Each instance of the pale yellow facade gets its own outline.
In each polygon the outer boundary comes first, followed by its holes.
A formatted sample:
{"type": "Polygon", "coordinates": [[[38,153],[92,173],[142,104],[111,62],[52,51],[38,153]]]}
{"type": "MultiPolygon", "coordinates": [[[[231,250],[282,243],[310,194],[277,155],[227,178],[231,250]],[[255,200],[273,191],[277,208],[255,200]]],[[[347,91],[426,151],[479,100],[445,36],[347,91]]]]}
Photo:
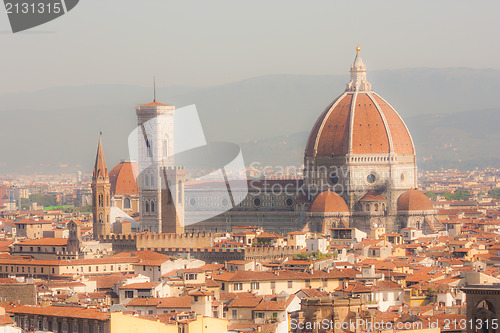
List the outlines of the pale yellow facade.
{"type": "Polygon", "coordinates": [[[120,312],[111,313],[111,333],[176,333],[180,332],[187,333],[223,333],[227,331],[228,327],[228,321],[224,319],[212,318],[210,317],[196,316],[196,320],[193,320],[186,323],[179,323],[175,322],[171,324],[165,324],[158,321],[149,320],[124,314],[120,312]]]}

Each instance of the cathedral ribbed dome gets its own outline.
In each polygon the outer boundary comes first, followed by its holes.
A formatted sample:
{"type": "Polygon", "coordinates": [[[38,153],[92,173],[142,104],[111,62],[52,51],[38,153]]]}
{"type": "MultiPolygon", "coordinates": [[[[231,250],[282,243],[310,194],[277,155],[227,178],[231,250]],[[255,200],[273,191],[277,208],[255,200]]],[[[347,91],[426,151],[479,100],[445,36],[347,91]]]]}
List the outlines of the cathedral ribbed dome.
{"type": "Polygon", "coordinates": [[[341,155],[352,154],[377,154],[394,153],[400,155],[415,155],[414,145],[406,125],[396,111],[381,97],[371,90],[371,84],[366,81],[366,68],[358,52],[351,68],[351,80],[347,85],[346,91],[329,105],[317,120],[309,136],[305,151],[306,157],[341,155]]]}

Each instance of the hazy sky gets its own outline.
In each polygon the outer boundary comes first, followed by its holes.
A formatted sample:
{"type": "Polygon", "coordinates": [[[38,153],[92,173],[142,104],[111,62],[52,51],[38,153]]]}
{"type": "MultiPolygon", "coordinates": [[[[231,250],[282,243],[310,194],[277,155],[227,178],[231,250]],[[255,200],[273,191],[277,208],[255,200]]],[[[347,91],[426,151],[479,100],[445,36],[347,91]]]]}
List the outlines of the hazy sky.
{"type": "Polygon", "coordinates": [[[500,1],[277,1],[244,1],[80,0],[78,6],[60,18],[25,32],[12,34],[4,8],[0,14],[0,94],[58,86],[106,83],[149,85],[154,74],[159,85],[215,85],[266,74],[337,74],[346,72],[354,57],[356,43],[360,44],[364,61],[370,70],[412,67],[456,67],[499,68],[500,1]]]}

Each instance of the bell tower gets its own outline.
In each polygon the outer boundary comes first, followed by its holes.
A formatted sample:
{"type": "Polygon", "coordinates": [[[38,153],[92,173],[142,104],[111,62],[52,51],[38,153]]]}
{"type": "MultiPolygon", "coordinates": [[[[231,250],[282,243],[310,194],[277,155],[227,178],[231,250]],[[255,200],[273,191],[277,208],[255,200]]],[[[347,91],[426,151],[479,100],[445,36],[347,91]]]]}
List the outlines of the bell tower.
{"type": "Polygon", "coordinates": [[[183,202],[185,174],[184,169],[174,168],[174,120],[175,106],[156,102],[156,95],[153,102],[135,107],[138,120],[138,149],[139,177],[138,175],[141,231],[147,231],[155,233],[184,233],[184,215],[183,202]]]}
{"type": "Polygon", "coordinates": [[[102,148],[101,136],[100,135],[98,146],[96,159],[94,168],[91,189],[92,187],[93,207],[93,233],[94,239],[111,234],[110,207],[110,185],[108,172],[102,148]]]}

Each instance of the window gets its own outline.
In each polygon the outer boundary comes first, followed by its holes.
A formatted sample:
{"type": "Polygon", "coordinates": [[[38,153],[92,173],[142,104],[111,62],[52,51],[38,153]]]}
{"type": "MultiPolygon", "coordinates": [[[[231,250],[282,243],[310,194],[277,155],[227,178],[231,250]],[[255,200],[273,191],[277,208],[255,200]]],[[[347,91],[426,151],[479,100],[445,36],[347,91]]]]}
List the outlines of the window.
{"type": "Polygon", "coordinates": [[[182,183],[180,180],[178,183],[178,202],[181,203],[183,202],[183,198],[181,197],[183,197],[182,188],[182,183]]]}
{"type": "Polygon", "coordinates": [[[310,288],[311,284],[310,283],[310,279],[306,279],[305,282],[306,288],[310,288]]]}
{"type": "Polygon", "coordinates": [[[262,312],[256,312],[255,315],[256,318],[264,318],[264,313],[262,312]]]}
{"type": "Polygon", "coordinates": [[[276,287],[276,282],[275,281],[271,281],[271,289],[275,289],[276,287]]]}
{"type": "Polygon", "coordinates": [[[277,315],[278,316],[276,312],[275,311],[272,315],[272,318],[277,319],[277,315]]]}
{"type": "Polygon", "coordinates": [[[148,310],[148,314],[152,315],[153,314],[153,310],[148,310]]]}
{"type": "Polygon", "coordinates": [[[376,181],[376,177],[375,174],[372,173],[368,175],[367,178],[367,182],[371,184],[375,182],[376,181]]]}
{"type": "Polygon", "coordinates": [[[148,212],[149,212],[149,203],[147,200],[145,203],[145,211],[148,212]]]}
{"type": "Polygon", "coordinates": [[[147,157],[152,157],[153,155],[153,145],[151,140],[149,139],[146,140],[147,153],[147,157]]]}
{"type": "Polygon", "coordinates": [[[235,291],[239,291],[243,290],[243,284],[241,283],[234,283],[234,289],[235,291]]]}
{"type": "Polygon", "coordinates": [[[221,290],[225,290],[225,283],[222,283],[221,290]]]}
{"type": "Polygon", "coordinates": [[[126,209],[130,209],[131,207],[131,202],[130,198],[125,198],[123,204],[123,208],[126,209]]]}
{"type": "Polygon", "coordinates": [[[254,290],[258,290],[260,286],[259,282],[252,282],[251,285],[251,289],[254,290]]]}
{"type": "Polygon", "coordinates": [[[153,200],[151,203],[151,212],[154,213],[155,211],[155,203],[153,200]]]}
{"type": "Polygon", "coordinates": [[[288,281],[288,288],[293,288],[293,281],[288,281]]]}
{"type": "Polygon", "coordinates": [[[195,273],[188,273],[190,274],[186,274],[186,280],[196,280],[197,278],[197,274],[195,273]]]}
{"type": "Polygon", "coordinates": [[[237,310],[234,310],[233,308],[232,313],[232,317],[233,319],[237,319],[237,310]]]}
{"type": "Polygon", "coordinates": [[[125,298],[133,298],[134,296],[134,294],[132,290],[128,291],[129,290],[125,291],[125,298]]]}

